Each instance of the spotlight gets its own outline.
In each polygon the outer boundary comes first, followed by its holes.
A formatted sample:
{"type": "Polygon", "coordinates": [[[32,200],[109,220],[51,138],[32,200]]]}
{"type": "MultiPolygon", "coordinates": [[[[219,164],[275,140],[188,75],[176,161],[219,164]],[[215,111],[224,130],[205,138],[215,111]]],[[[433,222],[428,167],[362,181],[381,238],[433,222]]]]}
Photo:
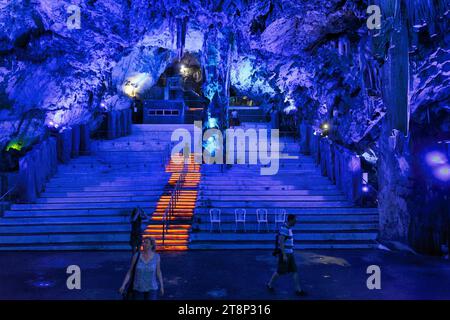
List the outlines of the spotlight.
{"type": "Polygon", "coordinates": [[[52,121],[49,121],[48,126],[51,128],[57,129],[59,128],[59,124],[56,123],[52,121]]]}
{"type": "Polygon", "coordinates": [[[218,128],[218,122],[217,118],[209,118],[208,121],[207,126],[209,129],[212,128],[218,128]]]}
{"type": "Polygon", "coordinates": [[[329,130],[330,126],[328,123],[323,123],[322,125],[322,129],[325,131],[329,130]]]}
{"type": "Polygon", "coordinates": [[[436,151],[432,151],[432,152],[427,153],[426,158],[425,156],[427,164],[431,166],[443,165],[443,164],[447,163],[447,159],[446,155],[440,152],[436,151]]]}
{"type": "Polygon", "coordinates": [[[362,191],[366,193],[369,192],[369,187],[366,185],[365,184],[362,188],[362,191]]]}
{"type": "Polygon", "coordinates": [[[6,149],[4,150],[9,151],[11,149],[18,151],[21,151],[23,147],[24,144],[23,141],[17,139],[13,139],[15,140],[10,141],[6,147],[6,149]]]}
{"type": "Polygon", "coordinates": [[[434,175],[440,180],[445,182],[450,181],[450,165],[446,164],[446,165],[441,166],[434,171],[434,175]]]}

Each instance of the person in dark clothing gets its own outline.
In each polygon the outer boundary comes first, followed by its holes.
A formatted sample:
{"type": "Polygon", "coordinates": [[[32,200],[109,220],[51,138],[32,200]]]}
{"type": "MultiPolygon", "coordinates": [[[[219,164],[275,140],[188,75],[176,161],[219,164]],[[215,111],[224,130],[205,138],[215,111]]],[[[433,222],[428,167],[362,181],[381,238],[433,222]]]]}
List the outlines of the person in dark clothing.
{"type": "Polygon", "coordinates": [[[237,110],[232,110],[231,115],[231,127],[240,126],[240,122],[237,110]]]}
{"type": "Polygon", "coordinates": [[[130,247],[131,245],[133,255],[137,252],[139,251],[141,243],[142,243],[142,221],[144,220],[148,220],[148,218],[144,211],[140,207],[136,207],[132,212],[130,219],[131,226],[130,241],[130,247]]]}
{"type": "Polygon", "coordinates": [[[269,291],[274,292],[273,284],[280,275],[292,274],[293,278],[296,288],[296,294],[300,296],[306,295],[306,292],[301,288],[298,275],[297,267],[294,254],[294,238],[292,229],[296,223],[296,216],[292,214],[289,214],[286,223],[282,225],[279,231],[278,238],[279,242],[278,265],[277,269],[272,276],[270,280],[266,285],[269,291]]]}

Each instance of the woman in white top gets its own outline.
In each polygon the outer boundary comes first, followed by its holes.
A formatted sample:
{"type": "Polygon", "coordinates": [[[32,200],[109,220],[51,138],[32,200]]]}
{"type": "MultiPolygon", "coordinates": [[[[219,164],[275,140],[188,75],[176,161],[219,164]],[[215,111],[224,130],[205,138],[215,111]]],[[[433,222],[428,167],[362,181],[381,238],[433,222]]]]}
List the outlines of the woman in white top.
{"type": "Polygon", "coordinates": [[[156,241],[152,238],[145,238],[142,243],[142,250],[134,255],[131,266],[120,289],[120,293],[124,294],[127,284],[131,281],[130,285],[132,285],[132,298],[135,300],[156,300],[158,296],[158,281],[159,283],[159,291],[162,296],[164,293],[164,288],[162,274],[160,264],[160,255],[156,253],[156,241]]]}

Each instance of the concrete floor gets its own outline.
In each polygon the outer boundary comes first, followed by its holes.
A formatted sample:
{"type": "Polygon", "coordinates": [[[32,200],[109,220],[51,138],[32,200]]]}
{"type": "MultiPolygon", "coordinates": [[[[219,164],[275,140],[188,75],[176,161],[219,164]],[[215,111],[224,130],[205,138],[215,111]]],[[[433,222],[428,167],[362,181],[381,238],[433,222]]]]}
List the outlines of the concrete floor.
{"type": "MultiPolygon", "coordinates": [[[[418,256],[402,252],[392,252],[377,250],[320,250],[297,252],[297,260],[304,289],[309,293],[308,297],[299,298],[294,295],[289,276],[279,280],[275,294],[267,292],[264,286],[275,267],[276,262],[269,251],[194,251],[162,254],[162,269],[165,281],[166,291],[165,299],[287,299],[450,299],[450,262],[441,258],[418,256]],[[378,265],[381,269],[381,290],[368,290],[366,284],[368,276],[365,271],[369,265],[378,265]]],[[[130,255],[125,252],[84,252],[8,253],[2,252],[0,256],[0,299],[121,299],[118,290],[128,267],[130,255]],[[66,267],[73,264],[79,265],[82,272],[81,290],[68,290],[66,286],[66,267]]]]}

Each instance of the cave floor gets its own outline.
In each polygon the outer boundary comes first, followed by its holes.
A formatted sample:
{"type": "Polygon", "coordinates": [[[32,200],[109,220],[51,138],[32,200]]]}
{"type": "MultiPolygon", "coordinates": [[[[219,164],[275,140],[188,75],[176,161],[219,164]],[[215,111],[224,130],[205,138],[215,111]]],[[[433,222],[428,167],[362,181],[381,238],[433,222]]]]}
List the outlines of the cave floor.
{"type": "MultiPolygon", "coordinates": [[[[421,256],[403,252],[392,252],[372,249],[368,250],[327,250],[301,251],[296,254],[303,288],[308,292],[308,296],[300,298],[293,295],[293,287],[289,276],[280,279],[276,285],[276,293],[266,292],[265,285],[277,263],[268,251],[192,251],[173,253],[162,253],[162,268],[166,290],[165,299],[173,300],[180,299],[262,299],[450,299],[450,262],[442,258],[421,256]],[[366,272],[369,265],[378,265],[381,270],[381,290],[368,290],[366,283],[369,276],[366,272]]],[[[130,254],[125,252],[27,252],[10,253],[2,252],[0,256],[0,299],[120,299],[118,292],[129,262],[130,254]],[[66,286],[67,275],[66,268],[75,264],[81,267],[81,290],[69,290],[66,286]]]]}

